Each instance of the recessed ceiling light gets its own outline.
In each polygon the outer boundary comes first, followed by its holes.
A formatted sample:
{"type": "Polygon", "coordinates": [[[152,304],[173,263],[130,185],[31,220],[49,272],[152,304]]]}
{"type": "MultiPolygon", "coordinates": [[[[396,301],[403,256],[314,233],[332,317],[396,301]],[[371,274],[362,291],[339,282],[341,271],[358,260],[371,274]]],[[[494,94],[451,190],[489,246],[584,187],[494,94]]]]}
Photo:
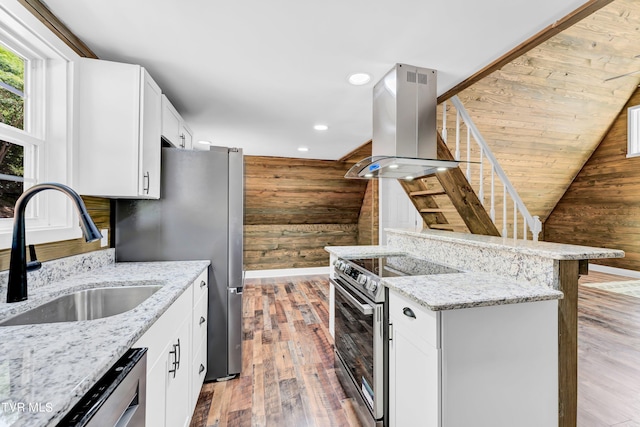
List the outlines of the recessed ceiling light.
{"type": "Polygon", "coordinates": [[[199,140],[198,143],[204,145],[208,145],[210,146],[214,144],[210,141],[204,140],[199,140]]]}
{"type": "Polygon", "coordinates": [[[443,167],[439,167],[438,166],[437,171],[445,171],[449,168],[443,167]]]}
{"type": "Polygon", "coordinates": [[[364,175],[365,178],[369,178],[373,177],[373,174],[372,173],[368,173],[364,175]]]}
{"type": "Polygon", "coordinates": [[[308,147],[298,147],[297,150],[301,152],[305,152],[309,151],[308,147]]]}
{"type": "Polygon", "coordinates": [[[371,76],[369,74],[365,73],[354,73],[350,75],[349,74],[348,80],[350,84],[358,86],[367,84],[371,80],[371,76]]]}
{"type": "Polygon", "coordinates": [[[328,129],[328,126],[323,124],[316,124],[318,125],[314,125],[314,129],[320,131],[324,131],[328,129]]]}
{"type": "Polygon", "coordinates": [[[404,177],[405,180],[410,181],[414,179],[414,177],[409,175],[409,176],[404,177]]]}
{"type": "Polygon", "coordinates": [[[388,166],[390,170],[391,169],[396,169],[400,166],[397,164],[392,164],[388,166]]]}

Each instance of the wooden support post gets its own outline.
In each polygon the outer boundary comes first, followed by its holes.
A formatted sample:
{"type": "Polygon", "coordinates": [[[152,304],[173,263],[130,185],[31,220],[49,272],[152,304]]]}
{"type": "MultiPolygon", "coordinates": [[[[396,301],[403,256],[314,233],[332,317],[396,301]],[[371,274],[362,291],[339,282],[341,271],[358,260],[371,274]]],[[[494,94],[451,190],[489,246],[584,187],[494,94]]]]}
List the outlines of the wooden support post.
{"type": "Polygon", "coordinates": [[[581,261],[575,260],[559,261],[559,290],[564,293],[564,298],[559,300],[558,315],[559,397],[559,427],[576,427],[577,419],[577,372],[578,364],[577,341],[578,336],[577,315],[579,266],[581,261]]]}

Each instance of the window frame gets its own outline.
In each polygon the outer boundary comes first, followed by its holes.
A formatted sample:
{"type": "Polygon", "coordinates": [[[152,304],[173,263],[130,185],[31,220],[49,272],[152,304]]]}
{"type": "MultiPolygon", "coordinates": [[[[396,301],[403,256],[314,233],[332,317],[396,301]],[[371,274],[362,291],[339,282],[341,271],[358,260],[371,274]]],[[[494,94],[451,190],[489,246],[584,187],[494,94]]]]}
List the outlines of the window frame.
{"type": "MultiPolygon", "coordinates": [[[[34,176],[37,182],[56,182],[74,186],[72,181],[74,118],[74,62],[80,57],[18,2],[10,2],[0,5],[0,39],[6,47],[28,60],[31,66],[25,70],[25,118],[24,131],[0,123],[0,138],[21,145],[28,143],[38,147],[34,176]],[[38,97],[46,102],[36,102],[38,97]]],[[[27,244],[38,244],[78,238],[82,236],[76,214],[68,198],[59,192],[45,191],[37,195],[29,203],[27,225],[27,244]]],[[[0,219],[0,249],[11,247],[13,218],[0,219]]],[[[25,189],[32,184],[25,182],[25,189]]]]}
{"type": "Polygon", "coordinates": [[[640,156],[640,105],[638,105],[627,108],[627,122],[628,124],[627,129],[627,158],[640,156]]]}

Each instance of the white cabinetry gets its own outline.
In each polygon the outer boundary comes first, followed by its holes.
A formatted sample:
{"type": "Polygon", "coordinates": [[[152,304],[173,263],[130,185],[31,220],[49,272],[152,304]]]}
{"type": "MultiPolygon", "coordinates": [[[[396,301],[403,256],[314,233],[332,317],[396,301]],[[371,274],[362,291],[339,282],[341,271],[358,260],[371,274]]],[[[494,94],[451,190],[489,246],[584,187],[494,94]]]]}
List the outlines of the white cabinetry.
{"type": "Polygon", "coordinates": [[[557,300],[470,308],[433,312],[390,290],[389,299],[390,342],[389,347],[389,426],[396,427],[419,424],[425,426],[460,427],[464,426],[489,427],[527,427],[554,426],[558,423],[557,300]]]}
{"type": "Polygon", "coordinates": [[[165,95],[162,95],[162,137],[169,143],[175,147],[179,148],[188,149],[192,149],[192,133],[178,112],[165,95]]]}
{"type": "Polygon", "coordinates": [[[190,413],[194,411],[207,370],[207,356],[208,300],[207,271],[205,270],[199,278],[194,282],[193,303],[194,308],[192,318],[192,356],[193,358],[191,366],[191,387],[190,391],[191,397],[190,413]]]}
{"type": "Polygon", "coordinates": [[[77,117],[76,173],[74,185],[81,194],[109,197],[136,198],[160,198],[160,176],[161,90],[144,68],[137,65],[83,58],[78,60],[76,68],[77,117]]]}
{"type": "MultiPolygon", "coordinates": [[[[199,377],[192,374],[199,366],[194,366],[197,358],[194,350],[201,351],[203,334],[206,341],[206,333],[202,334],[202,328],[193,321],[199,311],[204,311],[206,317],[207,303],[207,269],[199,277],[146,332],[132,347],[147,347],[147,386],[146,425],[150,427],[177,427],[189,425],[198,395],[193,392],[197,389],[199,393],[204,377],[204,373],[199,377]],[[194,302],[200,305],[194,307],[194,302]]],[[[206,366],[206,342],[204,345],[206,366]]]]}
{"type": "Polygon", "coordinates": [[[440,384],[439,359],[440,355],[438,331],[439,317],[440,313],[418,309],[414,303],[398,296],[394,293],[390,293],[389,319],[391,324],[390,333],[392,338],[389,342],[389,407],[390,426],[409,426],[419,420],[422,427],[439,427],[439,394],[440,384]]]}

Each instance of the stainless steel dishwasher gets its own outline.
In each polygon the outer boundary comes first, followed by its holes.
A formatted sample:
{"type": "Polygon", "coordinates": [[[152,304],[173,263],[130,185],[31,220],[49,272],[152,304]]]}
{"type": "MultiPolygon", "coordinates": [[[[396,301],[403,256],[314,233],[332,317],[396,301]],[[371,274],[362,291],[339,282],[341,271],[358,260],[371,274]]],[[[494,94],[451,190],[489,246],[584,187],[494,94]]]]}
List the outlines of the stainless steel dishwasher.
{"type": "Polygon", "coordinates": [[[139,348],[129,350],[85,395],[73,408],[58,425],[59,427],[145,427],[146,369],[146,348],[139,348]]]}

